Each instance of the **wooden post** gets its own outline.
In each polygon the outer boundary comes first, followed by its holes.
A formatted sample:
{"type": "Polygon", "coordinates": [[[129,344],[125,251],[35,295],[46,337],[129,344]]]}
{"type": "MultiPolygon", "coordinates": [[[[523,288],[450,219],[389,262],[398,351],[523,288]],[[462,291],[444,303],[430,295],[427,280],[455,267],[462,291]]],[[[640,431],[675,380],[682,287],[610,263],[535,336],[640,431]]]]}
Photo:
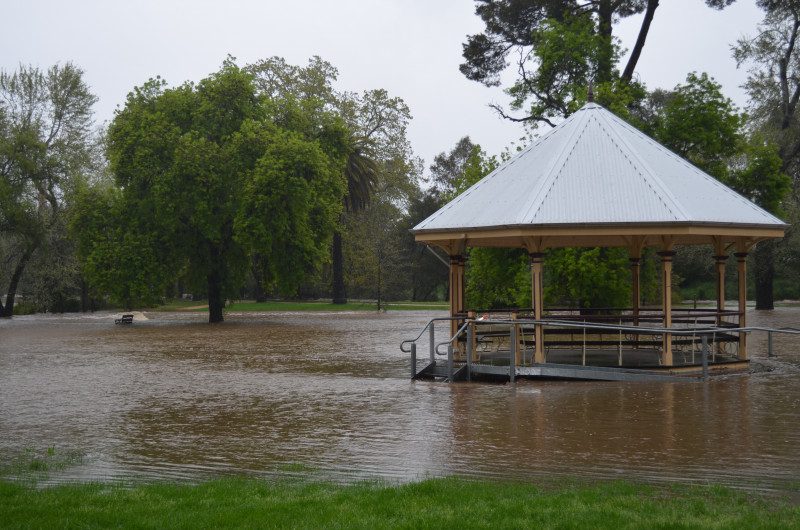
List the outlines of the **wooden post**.
{"type": "Polygon", "coordinates": [[[477,362],[479,359],[477,348],[477,327],[475,323],[476,315],[475,311],[467,311],[467,317],[472,321],[470,327],[472,330],[471,337],[471,341],[472,361],[477,362]]]}
{"type": "MultiPolygon", "coordinates": [[[[725,307],[725,279],[726,263],[729,257],[728,255],[720,252],[714,256],[716,263],[716,279],[717,301],[717,311],[716,324],[719,328],[723,323],[723,317],[721,314],[725,307]]],[[[719,341],[714,347],[719,354],[724,353],[724,343],[719,341]]]]}
{"type": "MultiPolygon", "coordinates": [[[[522,358],[524,351],[524,338],[519,325],[514,323],[515,335],[517,344],[515,360],[517,366],[522,366],[522,358]]],[[[511,312],[511,320],[515,322],[518,318],[518,313],[516,310],[511,312]]]]}
{"type": "Polygon", "coordinates": [[[638,327],[639,321],[640,303],[641,299],[640,290],[640,272],[641,264],[640,266],[641,257],[629,257],[631,272],[632,298],[632,311],[633,325],[638,327]]]}
{"type": "Polygon", "coordinates": [[[729,257],[728,255],[720,253],[714,256],[715,261],[716,275],[717,304],[716,308],[718,313],[716,321],[717,326],[720,326],[723,322],[721,312],[724,311],[725,305],[725,277],[726,263],[729,257]]]}
{"type": "MultiPolygon", "coordinates": [[[[663,320],[663,327],[668,328],[672,326],[671,309],[671,305],[672,291],[671,287],[672,275],[672,259],[676,252],[669,250],[658,252],[662,259],[662,298],[663,320]]],[[[663,337],[662,351],[662,364],[665,366],[673,366],[672,337],[671,333],[665,333],[663,337]]]]}
{"type": "Polygon", "coordinates": [[[466,261],[465,256],[461,255],[459,258],[457,266],[458,294],[458,313],[465,313],[465,265],[466,261]]]}
{"type": "MultiPolygon", "coordinates": [[[[529,253],[531,268],[532,292],[532,302],[535,320],[541,320],[543,316],[543,286],[542,282],[544,253],[529,253]]],[[[542,324],[535,324],[535,339],[534,363],[545,363],[544,348],[544,330],[542,324]]]]}
{"type": "MultiPolygon", "coordinates": [[[[450,255],[449,284],[450,316],[455,318],[463,309],[462,295],[463,291],[463,256],[459,255],[450,255]]],[[[452,320],[450,324],[450,338],[458,331],[459,326],[457,320],[452,320]]]]}
{"type": "MultiPolygon", "coordinates": [[[[737,252],[733,254],[737,259],[738,285],[738,297],[739,327],[746,327],[746,300],[747,296],[746,279],[746,264],[747,252],[737,252]]],[[[747,347],[747,336],[745,332],[739,332],[738,358],[741,360],[748,360],[747,347]]]]}

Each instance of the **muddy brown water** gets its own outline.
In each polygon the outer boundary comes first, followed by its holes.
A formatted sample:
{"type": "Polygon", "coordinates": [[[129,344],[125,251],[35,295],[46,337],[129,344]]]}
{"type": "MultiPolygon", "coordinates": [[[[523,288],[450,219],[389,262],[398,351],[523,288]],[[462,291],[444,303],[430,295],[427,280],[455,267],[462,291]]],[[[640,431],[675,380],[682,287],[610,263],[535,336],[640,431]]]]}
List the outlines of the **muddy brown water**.
{"type": "MultiPolygon", "coordinates": [[[[751,337],[754,374],[718,377],[707,384],[527,381],[510,384],[449,384],[409,381],[409,357],[397,348],[401,340],[415,336],[428,319],[441,313],[391,312],[377,313],[232,313],[224,324],[209,326],[203,313],[147,313],[148,320],[124,327],[113,325],[113,314],[17,317],[0,322],[0,458],[7,462],[26,449],[52,448],[84,454],[82,461],[50,474],[49,481],[166,480],[200,480],[233,472],[263,476],[301,476],[340,482],[368,479],[403,481],[450,475],[527,480],[566,475],[590,480],[622,478],[652,482],[714,482],[738,487],[798,491],[800,472],[800,337],[776,337],[777,360],[766,359],[766,337],[751,337]]],[[[800,308],[780,308],[772,312],[749,312],[749,323],[779,327],[800,325],[800,308]]]]}

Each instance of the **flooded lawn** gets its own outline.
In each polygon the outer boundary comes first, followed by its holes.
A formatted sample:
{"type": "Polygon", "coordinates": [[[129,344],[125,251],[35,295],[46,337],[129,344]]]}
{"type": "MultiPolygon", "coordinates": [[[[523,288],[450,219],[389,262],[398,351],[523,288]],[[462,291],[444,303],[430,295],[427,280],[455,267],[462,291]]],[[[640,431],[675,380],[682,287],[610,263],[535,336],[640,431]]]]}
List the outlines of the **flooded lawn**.
{"type": "MultiPolygon", "coordinates": [[[[650,481],[710,482],[764,489],[797,489],[800,482],[800,338],[775,338],[776,360],[766,359],[766,338],[755,334],[750,341],[755,373],[717,378],[707,383],[519,382],[515,385],[416,383],[409,381],[409,357],[398,350],[401,340],[415,336],[430,317],[442,315],[428,312],[391,312],[387,314],[365,313],[232,313],[224,324],[209,326],[203,313],[147,313],[148,320],[115,327],[112,314],[18,317],[0,322],[0,460],[6,463],[25,450],[54,447],[63,452],[79,452],[84,458],[50,476],[51,481],[167,479],[198,480],[222,474],[295,475],[345,482],[367,478],[405,481],[432,476],[453,475],[524,479],[558,475],[608,479],[619,478],[650,481]]],[[[780,327],[800,324],[799,308],[780,308],[773,312],[749,312],[748,324],[780,327]]]]}

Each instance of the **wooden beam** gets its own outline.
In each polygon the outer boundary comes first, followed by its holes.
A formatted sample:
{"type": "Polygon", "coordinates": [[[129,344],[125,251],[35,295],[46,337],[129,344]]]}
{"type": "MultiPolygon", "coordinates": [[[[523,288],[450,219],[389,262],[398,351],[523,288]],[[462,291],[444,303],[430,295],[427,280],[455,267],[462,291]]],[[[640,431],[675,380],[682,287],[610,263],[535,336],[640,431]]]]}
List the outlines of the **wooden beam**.
{"type": "Polygon", "coordinates": [[[640,266],[641,257],[629,257],[631,272],[632,302],[632,306],[633,326],[639,326],[639,318],[641,297],[640,292],[640,272],[641,264],[640,266]]]}
{"type": "Polygon", "coordinates": [[[565,225],[482,228],[454,231],[423,231],[415,234],[415,240],[436,244],[448,250],[453,241],[469,241],[469,246],[502,246],[512,248],[527,248],[531,241],[539,241],[534,247],[548,248],[570,246],[629,246],[632,237],[643,237],[645,241],[652,244],[664,237],[673,238],[673,244],[700,244],[709,242],[709,238],[718,237],[729,243],[745,238],[751,240],[751,245],[760,240],[783,237],[786,228],[779,226],[704,224],[661,224],[655,223],[642,225],[565,225]]]}

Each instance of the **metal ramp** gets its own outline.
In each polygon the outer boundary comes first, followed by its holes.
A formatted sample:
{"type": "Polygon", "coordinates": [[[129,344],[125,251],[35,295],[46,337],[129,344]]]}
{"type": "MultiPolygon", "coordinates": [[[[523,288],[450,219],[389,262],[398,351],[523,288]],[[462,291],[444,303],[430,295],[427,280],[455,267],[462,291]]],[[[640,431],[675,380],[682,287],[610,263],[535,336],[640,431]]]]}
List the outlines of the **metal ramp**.
{"type": "Polygon", "coordinates": [[[698,377],[688,376],[679,376],[670,374],[658,373],[653,370],[624,368],[545,363],[531,366],[520,366],[514,367],[514,376],[511,375],[509,366],[505,366],[478,364],[472,364],[471,375],[485,375],[516,377],[535,379],[541,378],[554,379],[605,381],[669,382],[683,381],[681,382],[696,381],[698,377]]]}
{"type": "Polygon", "coordinates": [[[474,377],[479,380],[483,376],[488,376],[492,378],[501,378],[506,377],[512,380],[516,378],[535,379],[552,379],[602,381],[672,382],[684,382],[697,380],[697,376],[679,376],[670,374],[658,373],[652,370],[609,367],[586,366],[549,363],[530,366],[515,366],[512,374],[508,365],[496,365],[473,363],[469,365],[460,363],[452,367],[452,376],[446,363],[430,363],[419,371],[412,379],[419,380],[428,380],[448,382],[466,381],[474,377]]]}
{"type": "Polygon", "coordinates": [[[430,363],[416,374],[412,379],[433,380],[446,381],[448,382],[463,381],[467,379],[467,371],[468,367],[465,365],[457,366],[453,367],[453,372],[451,377],[449,367],[445,364],[430,363]]]}

